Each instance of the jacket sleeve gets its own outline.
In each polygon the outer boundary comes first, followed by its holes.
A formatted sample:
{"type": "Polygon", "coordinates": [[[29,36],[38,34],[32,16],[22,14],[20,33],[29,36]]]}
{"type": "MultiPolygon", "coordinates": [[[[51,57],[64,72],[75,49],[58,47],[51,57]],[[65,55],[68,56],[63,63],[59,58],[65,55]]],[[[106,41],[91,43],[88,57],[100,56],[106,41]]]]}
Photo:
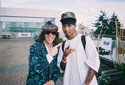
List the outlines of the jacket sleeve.
{"type": "MultiPolygon", "coordinates": [[[[38,46],[35,44],[34,45],[31,45],[31,47],[30,47],[30,55],[29,55],[29,70],[32,71],[32,72],[41,73],[44,70],[44,68],[46,68],[47,66],[49,66],[49,63],[48,62],[44,62],[47,61],[46,59],[43,58],[41,58],[41,53],[40,50],[38,49],[38,46]],[[45,67],[43,68],[43,67],[45,67]]],[[[42,57],[44,57],[43,55],[42,57]]]]}
{"type": "Polygon", "coordinates": [[[57,55],[56,55],[53,60],[50,64],[50,71],[51,73],[50,80],[53,80],[54,82],[55,84],[57,80],[60,75],[60,71],[58,66],[57,65],[57,55]]]}

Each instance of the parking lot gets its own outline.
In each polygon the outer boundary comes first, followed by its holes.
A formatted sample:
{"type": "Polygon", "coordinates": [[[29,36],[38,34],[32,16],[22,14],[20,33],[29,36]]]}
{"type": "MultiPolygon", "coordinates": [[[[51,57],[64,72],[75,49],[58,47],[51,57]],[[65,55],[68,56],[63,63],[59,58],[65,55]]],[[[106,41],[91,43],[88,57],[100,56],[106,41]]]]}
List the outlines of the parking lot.
{"type": "Polygon", "coordinates": [[[29,47],[34,41],[34,40],[30,38],[24,38],[26,39],[21,38],[23,39],[0,39],[0,85],[25,85],[27,73],[28,71],[28,61],[29,47]]]}
{"type": "MultiPolygon", "coordinates": [[[[25,85],[26,81],[26,79],[28,71],[28,61],[29,49],[30,45],[34,42],[34,39],[30,38],[20,38],[18,39],[0,39],[0,85],[25,85]]],[[[59,79],[56,85],[62,85],[60,80],[59,79]]]]}

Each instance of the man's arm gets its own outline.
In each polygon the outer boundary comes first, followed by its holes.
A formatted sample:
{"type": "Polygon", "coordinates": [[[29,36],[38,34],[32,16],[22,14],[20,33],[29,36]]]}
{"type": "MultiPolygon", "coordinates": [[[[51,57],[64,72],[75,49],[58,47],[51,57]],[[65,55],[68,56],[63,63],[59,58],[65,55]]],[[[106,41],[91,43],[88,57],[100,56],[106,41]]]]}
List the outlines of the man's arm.
{"type": "Polygon", "coordinates": [[[90,66],[89,69],[88,74],[85,81],[85,85],[89,85],[95,74],[95,72],[90,66]]]}
{"type": "Polygon", "coordinates": [[[60,64],[61,69],[64,71],[65,71],[65,69],[67,62],[67,58],[70,53],[74,52],[74,49],[69,47],[69,46],[65,49],[62,60],[60,64]]]}
{"type": "Polygon", "coordinates": [[[67,63],[67,58],[63,56],[62,60],[60,64],[60,66],[63,72],[64,70],[65,72],[65,68],[67,63]]]}

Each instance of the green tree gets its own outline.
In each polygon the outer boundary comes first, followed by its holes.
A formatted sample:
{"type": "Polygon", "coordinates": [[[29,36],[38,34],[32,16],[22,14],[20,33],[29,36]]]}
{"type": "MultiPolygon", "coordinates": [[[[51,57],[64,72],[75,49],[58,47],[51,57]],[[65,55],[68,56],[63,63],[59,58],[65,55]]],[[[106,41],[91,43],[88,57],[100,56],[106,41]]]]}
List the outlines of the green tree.
{"type": "Polygon", "coordinates": [[[94,23],[94,27],[98,28],[94,31],[94,35],[99,35],[100,37],[104,36],[102,35],[105,34],[105,33],[108,28],[108,22],[109,20],[107,16],[106,12],[102,11],[99,12],[101,13],[96,21],[96,23],[94,23]]]}
{"type": "Polygon", "coordinates": [[[109,30],[107,32],[108,35],[115,35],[116,33],[117,30],[119,35],[120,34],[121,26],[121,24],[119,20],[117,15],[114,13],[113,14],[109,20],[109,30]]]}
{"type": "Polygon", "coordinates": [[[115,39],[116,31],[118,32],[118,35],[120,35],[120,31],[122,26],[119,20],[117,15],[116,15],[114,12],[110,18],[106,16],[108,15],[103,11],[99,12],[102,14],[100,15],[99,15],[98,19],[97,19],[95,24],[94,22],[94,27],[98,28],[94,31],[94,35],[98,36],[99,35],[100,37],[107,36],[105,37],[110,37],[114,39],[115,39]]]}

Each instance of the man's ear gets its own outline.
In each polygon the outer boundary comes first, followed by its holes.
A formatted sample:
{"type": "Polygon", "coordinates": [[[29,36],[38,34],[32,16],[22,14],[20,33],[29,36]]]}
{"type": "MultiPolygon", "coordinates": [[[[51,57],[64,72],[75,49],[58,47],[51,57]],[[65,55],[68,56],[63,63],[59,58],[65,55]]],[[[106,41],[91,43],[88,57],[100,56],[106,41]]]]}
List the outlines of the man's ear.
{"type": "Polygon", "coordinates": [[[75,23],[74,27],[75,25],[75,29],[77,29],[77,25],[75,23]]]}

